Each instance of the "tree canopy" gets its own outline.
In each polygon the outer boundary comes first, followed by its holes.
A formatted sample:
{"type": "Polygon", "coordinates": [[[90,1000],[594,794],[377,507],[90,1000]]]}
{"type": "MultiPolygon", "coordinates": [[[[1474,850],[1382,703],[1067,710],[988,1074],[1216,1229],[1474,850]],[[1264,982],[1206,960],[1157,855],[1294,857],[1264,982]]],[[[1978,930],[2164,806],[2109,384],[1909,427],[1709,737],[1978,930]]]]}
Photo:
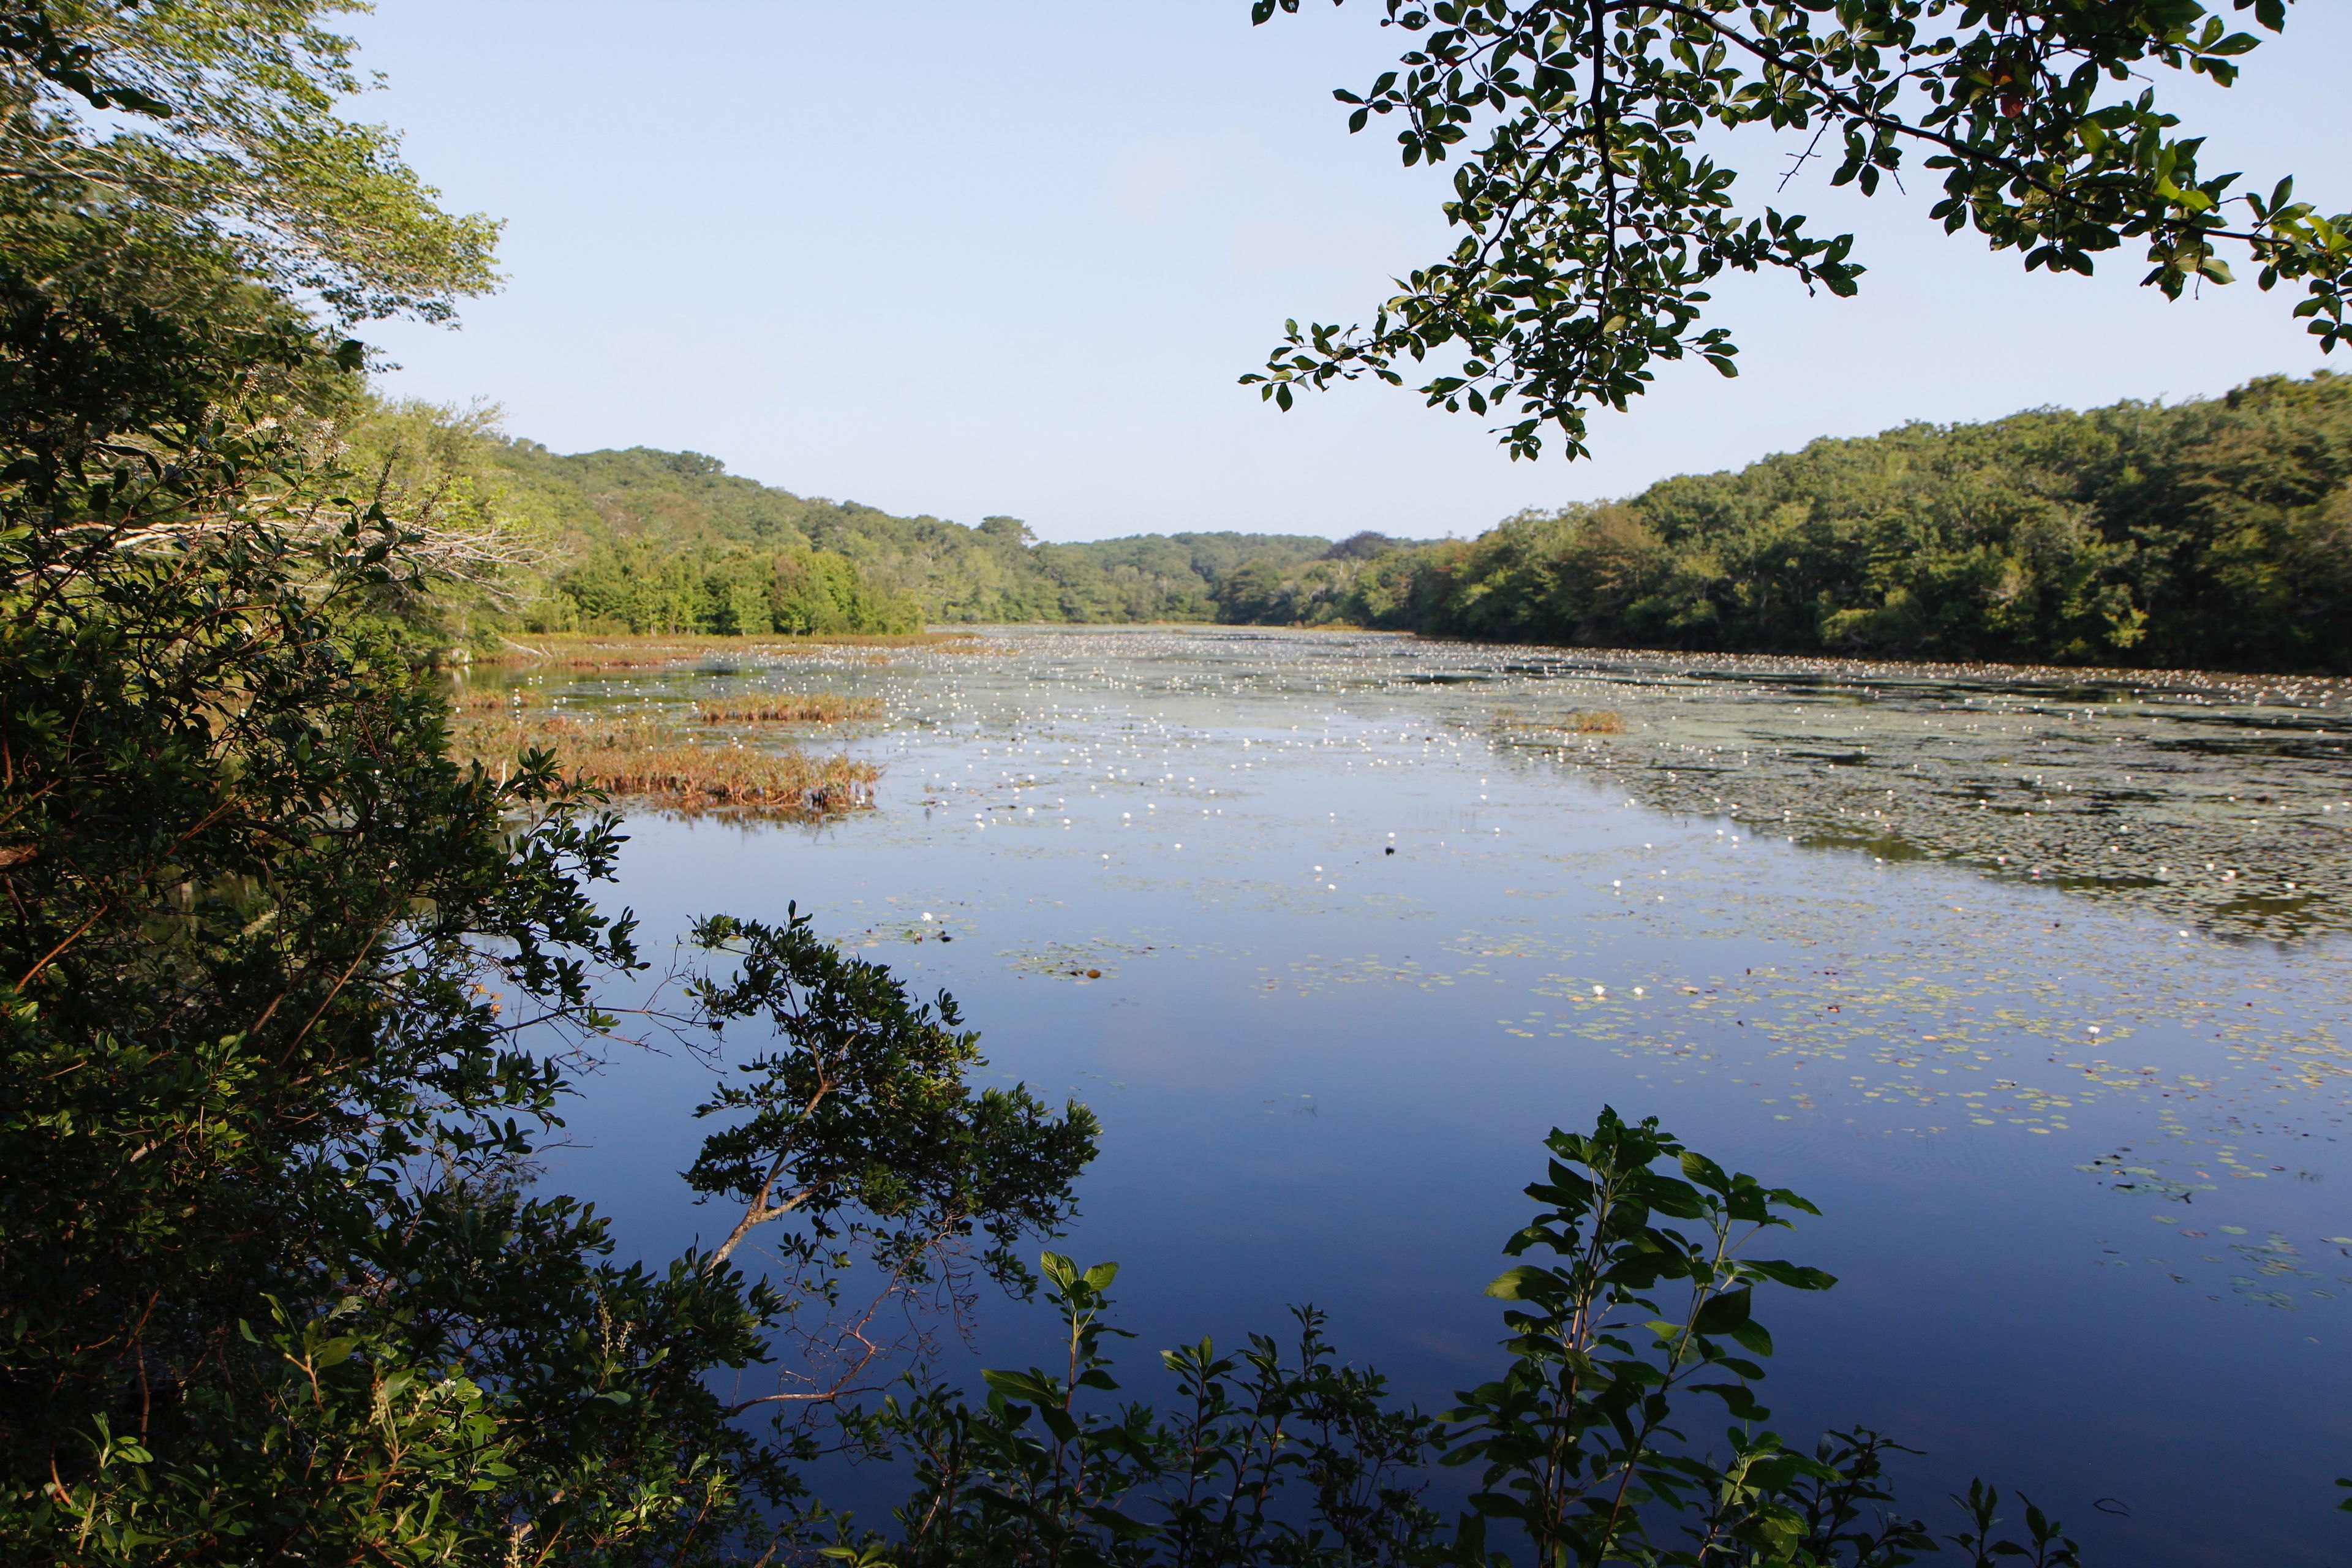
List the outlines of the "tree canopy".
{"type": "Polygon", "coordinates": [[[322,308],[331,320],[346,323],[402,314],[446,320],[458,300],[490,289],[497,223],[482,216],[451,216],[404,160],[393,132],[344,118],[341,104],[371,85],[355,66],[353,42],[329,23],[354,7],[339,0],[0,0],[0,169],[15,203],[107,214],[133,233],[224,253],[241,274],[277,294],[322,308]]]}
{"type": "MultiPolygon", "coordinates": [[[[2291,176],[2258,191],[2201,163],[2204,141],[2160,105],[2156,80],[2198,77],[2228,87],[2262,35],[2284,31],[2288,0],[1382,0],[1381,22],[1407,37],[1398,66],[1360,89],[1339,89],[1352,131],[1392,119],[1405,163],[1455,163],[1445,218],[1462,236],[1450,253],[1410,272],[1366,327],[1291,323],[1264,370],[1242,378],[1286,409],[1297,391],[1366,376],[1402,386],[1410,367],[1437,362],[1418,389],[1430,405],[1493,416],[1513,458],[1538,456],[1552,428],[1569,457],[1584,455],[1588,409],[1623,407],[1655,378],[1655,363],[1696,356],[1733,375],[1738,350],[1727,328],[1707,322],[1711,282],[1727,271],[1784,270],[1807,288],[1852,294],[1864,270],[1850,236],[1815,236],[1801,213],[1737,207],[1738,168],[1714,149],[1760,145],[1755,132],[1803,137],[1796,165],[1827,160],[1832,183],[1874,195],[1914,167],[1942,182],[1933,220],[2021,256],[2027,268],[2089,274],[2108,253],[2138,247],[2146,283],[2174,298],[2194,283],[2229,284],[2232,254],[2254,268],[2258,287],[2300,286],[2295,311],[2326,351],[2344,339],[2352,269],[2352,216],[2327,216],[2296,195],[2291,176]]],[[[1256,22],[1297,10],[1300,0],[1252,0],[1256,22]]]]}
{"type": "Polygon", "coordinates": [[[1412,542],[1363,530],[1345,539],[1201,531],[1066,544],[1036,542],[1009,517],[976,527],[796,495],[730,474],[712,458],[639,448],[563,457],[429,408],[376,408],[347,426],[354,460],[393,468],[400,494],[437,494],[448,528],[541,544],[502,603],[453,582],[436,592],[442,637],[485,629],[732,633],[889,632],[927,622],[1217,620],[1259,625],[1355,625],[1539,643],[2267,670],[2351,669],[2352,395],[2342,376],[2255,381],[2219,399],[2030,411],[1979,425],[1910,424],[1863,438],[1824,438],[1731,472],[1672,476],[1619,500],[1525,511],[1470,542],[1412,542]]]}
{"type": "MultiPolygon", "coordinates": [[[[463,461],[469,432],[447,421],[371,409],[344,328],[386,312],[432,317],[488,283],[488,225],[443,216],[382,133],[339,120],[350,56],[307,0],[0,4],[0,1548],[10,1560],[118,1565],[274,1561],[675,1563],[728,1560],[796,1496],[797,1422],[756,1430],[712,1390],[713,1373],[774,1362],[782,1335],[818,1338],[846,1258],[811,1254],[790,1280],[693,1250],[666,1264],[620,1264],[604,1218],[538,1181],[533,1155],[598,1043],[622,1044],[603,988],[642,971],[631,920],[591,897],[622,843],[617,823],[538,750],[496,777],[451,759],[447,690],[411,626],[453,595],[502,595],[529,552],[463,461]]],[[[668,1026],[725,1062],[719,1028],[766,1017],[782,1037],[718,1090],[709,1193],[724,1199],[733,1124],[748,1121],[807,1179],[806,1230],[892,1247],[891,1300],[939,1278],[976,1232],[990,1272],[1025,1284],[1003,1247],[1059,1223],[1094,1138],[1088,1113],[966,1081],[980,1059],[949,998],[919,1006],[886,970],[834,957],[795,925],[710,928],[668,1026]],[[809,1064],[837,1084],[814,1120],[763,1115],[809,1064]]]]}
{"type": "Polygon", "coordinates": [[[1866,438],[1822,439],[1734,471],[1668,478],[1622,501],[1523,512],[1477,538],[1229,576],[1218,594],[1224,619],[1279,624],[1339,621],[1453,636],[1575,645],[2242,669],[2352,671],[2352,382],[2325,374],[2308,379],[2264,378],[2220,398],[2169,405],[2127,403],[2088,411],[2041,409],[1979,425],[1907,425],[1866,438]]]}

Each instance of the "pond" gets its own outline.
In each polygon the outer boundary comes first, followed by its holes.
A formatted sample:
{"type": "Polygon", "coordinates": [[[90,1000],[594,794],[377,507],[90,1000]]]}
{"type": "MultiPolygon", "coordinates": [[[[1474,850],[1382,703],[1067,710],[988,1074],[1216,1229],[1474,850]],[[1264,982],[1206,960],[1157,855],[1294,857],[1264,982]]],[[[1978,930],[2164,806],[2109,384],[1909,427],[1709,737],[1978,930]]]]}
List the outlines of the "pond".
{"type": "MultiPolygon", "coordinates": [[[[1780,1347],[1763,1391],[1784,1436],[1862,1423],[1925,1452],[1899,1472],[1915,1512],[1979,1475],[2055,1510],[2099,1564],[2341,1563],[2352,1549],[2333,1478],[2352,1473],[2352,693],[2339,683],[1478,648],[1355,633],[1021,627],[926,649],[843,649],[695,668],[525,677],[578,710],[765,691],[857,693],[884,704],[844,744],[883,768],[873,810],[814,826],[636,816],[619,890],[656,938],[712,910],[777,919],[794,901],[830,935],[961,1001],[998,1075],[1092,1104],[1106,1130],[1067,1252],[1124,1265],[1117,1294],[1139,1385],[1157,1347],[1281,1326],[1287,1302],[1324,1306],[1340,1346],[1432,1407],[1498,1367],[1496,1304],[1484,1299],[1551,1127],[1585,1128],[1608,1103],[1821,1206],[1778,1251],[1840,1276],[1834,1291],[1759,1304],[1780,1347]]],[[[688,1205],[682,1183],[709,1072],[687,1058],[620,1056],[590,1082],[550,1176],[614,1215],[625,1248],[662,1256],[728,1222],[688,1205]]],[[[1025,1365],[1052,1330],[1038,1310],[985,1308],[981,1359],[1025,1365]]]]}

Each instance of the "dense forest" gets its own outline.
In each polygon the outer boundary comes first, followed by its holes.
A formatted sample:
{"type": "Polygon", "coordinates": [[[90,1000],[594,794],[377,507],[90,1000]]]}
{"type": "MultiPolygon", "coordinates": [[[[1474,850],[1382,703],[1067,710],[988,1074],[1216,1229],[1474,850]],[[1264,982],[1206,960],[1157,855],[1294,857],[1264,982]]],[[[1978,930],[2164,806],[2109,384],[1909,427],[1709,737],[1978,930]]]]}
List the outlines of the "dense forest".
{"type": "Polygon", "coordinates": [[[2083,413],[2045,408],[1980,425],[1908,425],[1864,439],[1825,439],[1733,472],[1671,478],[1624,501],[1522,513],[1474,541],[1348,552],[1286,568],[1265,560],[1228,574],[1217,586],[1223,618],[1263,623],[1349,623],[1448,636],[1566,644],[2272,670],[2352,671],[2352,380],[2324,373],[2308,379],[2265,378],[2216,399],[2166,405],[2129,402],[2083,413]]]}
{"type": "Polygon", "coordinates": [[[902,518],[855,502],[806,499],[727,473],[715,458],[637,448],[562,457],[531,441],[507,441],[487,454],[496,472],[560,522],[577,559],[553,577],[554,595],[540,611],[543,628],[802,632],[908,630],[923,622],[1121,621],[1210,618],[1214,584],[1244,558],[1295,564],[1328,547],[1322,538],[1208,533],[1042,545],[1016,518],[991,516],[973,528],[928,516],[902,518]]]}
{"type": "Polygon", "coordinates": [[[1734,471],[1672,478],[1624,500],[1523,512],[1467,542],[1196,531],[1070,544],[1039,542],[1017,519],[992,516],[975,527],[793,494],[727,473],[715,458],[639,448],[566,456],[446,411],[359,401],[346,434],[363,470],[412,473],[406,489],[467,497],[526,549],[505,601],[459,616],[470,637],[509,631],[895,632],[927,623],[1208,620],[1267,625],[1354,625],[1453,637],[1559,644],[2277,670],[2352,670],[2352,380],[2323,373],[2308,379],[2264,378],[2215,400],[2031,411],[1981,425],[1907,425],[1870,437],[1822,440],[1734,471]]]}
{"type": "Polygon", "coordinates": [[[1040,543],[1018,519],[990,516],[975,528],[929,516],[900,517],[853,501],[805,498],[726,472],[721,461],[701,454],[635,448],[561,456],[537,442],[503,437],[487,416],[360,397],[347,410],[343,437],[356,469],[398,476],[402,491],[465,498],[483,524],[515,542],[519,569],[509,574],[502,605],[460,606],[465,630],[698,632],[719,635],[903,632],[928,623],[1210,620],[1217,615],[1216,586],[1246,560],[1287,571],[1329,550],[1322,537],[1196,531],[1067,544],[1040,543]]]}

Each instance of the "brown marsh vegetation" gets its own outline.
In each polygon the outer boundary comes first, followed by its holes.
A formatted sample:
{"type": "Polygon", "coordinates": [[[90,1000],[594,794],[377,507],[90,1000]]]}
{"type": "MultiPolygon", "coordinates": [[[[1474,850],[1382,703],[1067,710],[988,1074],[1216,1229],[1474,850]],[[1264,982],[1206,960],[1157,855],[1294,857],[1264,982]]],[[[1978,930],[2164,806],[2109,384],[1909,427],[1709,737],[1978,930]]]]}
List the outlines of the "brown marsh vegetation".
{"type": "Polygon", "coordinates": [[[1622,713],[1615,709],[1579,708],[1556,716],[1528,715],[1506,705],[1496,710],[1492,719],[1499,729],[1515,732],[1529,731],[1584,735],[1618,735],[1629,732],[1630,723],[1622,713]]]}
{"type": "MultiPolygon", "coordinates": [[[[687,814],[719,809],[776,817],[818,817],[871,806],[879,767],[844,755],[818,756],[798,748],[749,744],[730,740],[697,741],[682,731],[676,716],[587,717],[507,708],[505,694],[478,693],[463,701],[451,731],[451,754],[502,776],[530,750],[554,752],[566,777],[614,797],[687,814]]],[[[834,699],[846,708],[856,700],[834,699]]]]}
{"type": "Polygon", "coordinates": [[[817,653],[845,647],[874,649],[922,648],[959,651],[982,641],[975,633],[925,633],[897,635],[829,635],[804,637],[748,637],[684,634],[637,637],[592,634],[534,634],[528,643],[508,638],[499,653],[476,658],[476,664],[507,667],[549,666],[579,671],[654,668],[719,658],[734,660],[754,660],[817,653]]]}
{"type": "MultiPolygon", "coordinates": [[[[870,806],[878,767],[844,755],[818,756],[798,748],[710,733],[717,726],[774,724],[825,725],[879,717],[880,699],[834,692],[754,692],[682,704],[634,706],[626,714],[594,710],[552,710],[542,689],[502,685],[451,691],[451,755],[504,775],[528,750],[552,751],[566,776],[613,797],[679,812],[727,810],[768,816],[818,817],[870,806]]],[[[980,640],[969,634],[745,637],[689,635],[642,637],[541,635],[481,664],[579,672],[667,669],[722,658],[730,663],[833,653],[846,647],[951,647],[980,640]]]]}
{"type": "Polygon", "coordinates": [[[828,724],[878,717],[883,707],[880,698],[822,692],[806,694],[761,694],[696,702],[695,719],[704,725],[765,722],[828,724]]]}

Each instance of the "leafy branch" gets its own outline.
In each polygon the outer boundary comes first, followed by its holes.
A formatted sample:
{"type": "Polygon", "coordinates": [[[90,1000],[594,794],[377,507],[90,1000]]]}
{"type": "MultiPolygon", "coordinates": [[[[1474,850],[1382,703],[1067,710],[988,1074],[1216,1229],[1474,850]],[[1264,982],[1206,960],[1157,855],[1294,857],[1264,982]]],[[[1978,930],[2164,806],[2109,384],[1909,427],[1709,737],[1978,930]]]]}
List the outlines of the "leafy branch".
{"type": "MultiPolygon", "coordinates": [[[[1945,184],[1930,216],[1949,232],[1971,226],[1995,249],[2021,251],[2026,268],[2091,274],[2100,254],[2139,242],[2151,267],[2141,281],[2175,299],[2193,284],[2231,281],[2223,246],[2244,251],[2263,290],[2299,281],[2305,296],[2294,309],[2327,352],[2345,339],[2352,269],[2352,216],[2325,217],[2284,179],[2266,195],[2232,193],[2240,175],[2200,171],[2201,139],[2184,135],[2137,78],[2151,65],[2230,86],[2258,38],[2190,0],[2089,5],[2061,0],[1846,0],[1810,5],[1704,0],[1384,0],[1383,20],[1413,44],[1364,91],[1338,90],[1352,132],[1393,115],[1405,165],[1457,161],[1444,216],[1463,235],[1448,256],[1406,275],[1367,328],[1290,321],[1264,368],[1241,379],[1284,410],[1298,392],[1364,377],[1402,387],[1408,366],[1440,361],[1417,388],[1429,405],[1502,417],[1496,431],[1514,458],[1538,457],[1551,428],[1570,458],[1585,456],[1588,410],[1624,407],[1656,378],[1655,363],[1697,356],[1731,376],[1738,351],[1726,329],[1704,324],[1715,278],[1775,268],[1840,297],[1857,291],[1852,236],[1813,237],[1801,214],[1735,212],[1735,171],[1694,149],[1707,127],[1812,134],[1799,168],[1824,140],[1842,149],[1831,183],[1874,195],[1915,153],[1945,184]]],[[[2284,30],[2286,0],[2231,0],[2268,33],[2284,30]]],[[[1297,10],[1299,0],[1253,0],[1254,21],[1297,10]]]]}

